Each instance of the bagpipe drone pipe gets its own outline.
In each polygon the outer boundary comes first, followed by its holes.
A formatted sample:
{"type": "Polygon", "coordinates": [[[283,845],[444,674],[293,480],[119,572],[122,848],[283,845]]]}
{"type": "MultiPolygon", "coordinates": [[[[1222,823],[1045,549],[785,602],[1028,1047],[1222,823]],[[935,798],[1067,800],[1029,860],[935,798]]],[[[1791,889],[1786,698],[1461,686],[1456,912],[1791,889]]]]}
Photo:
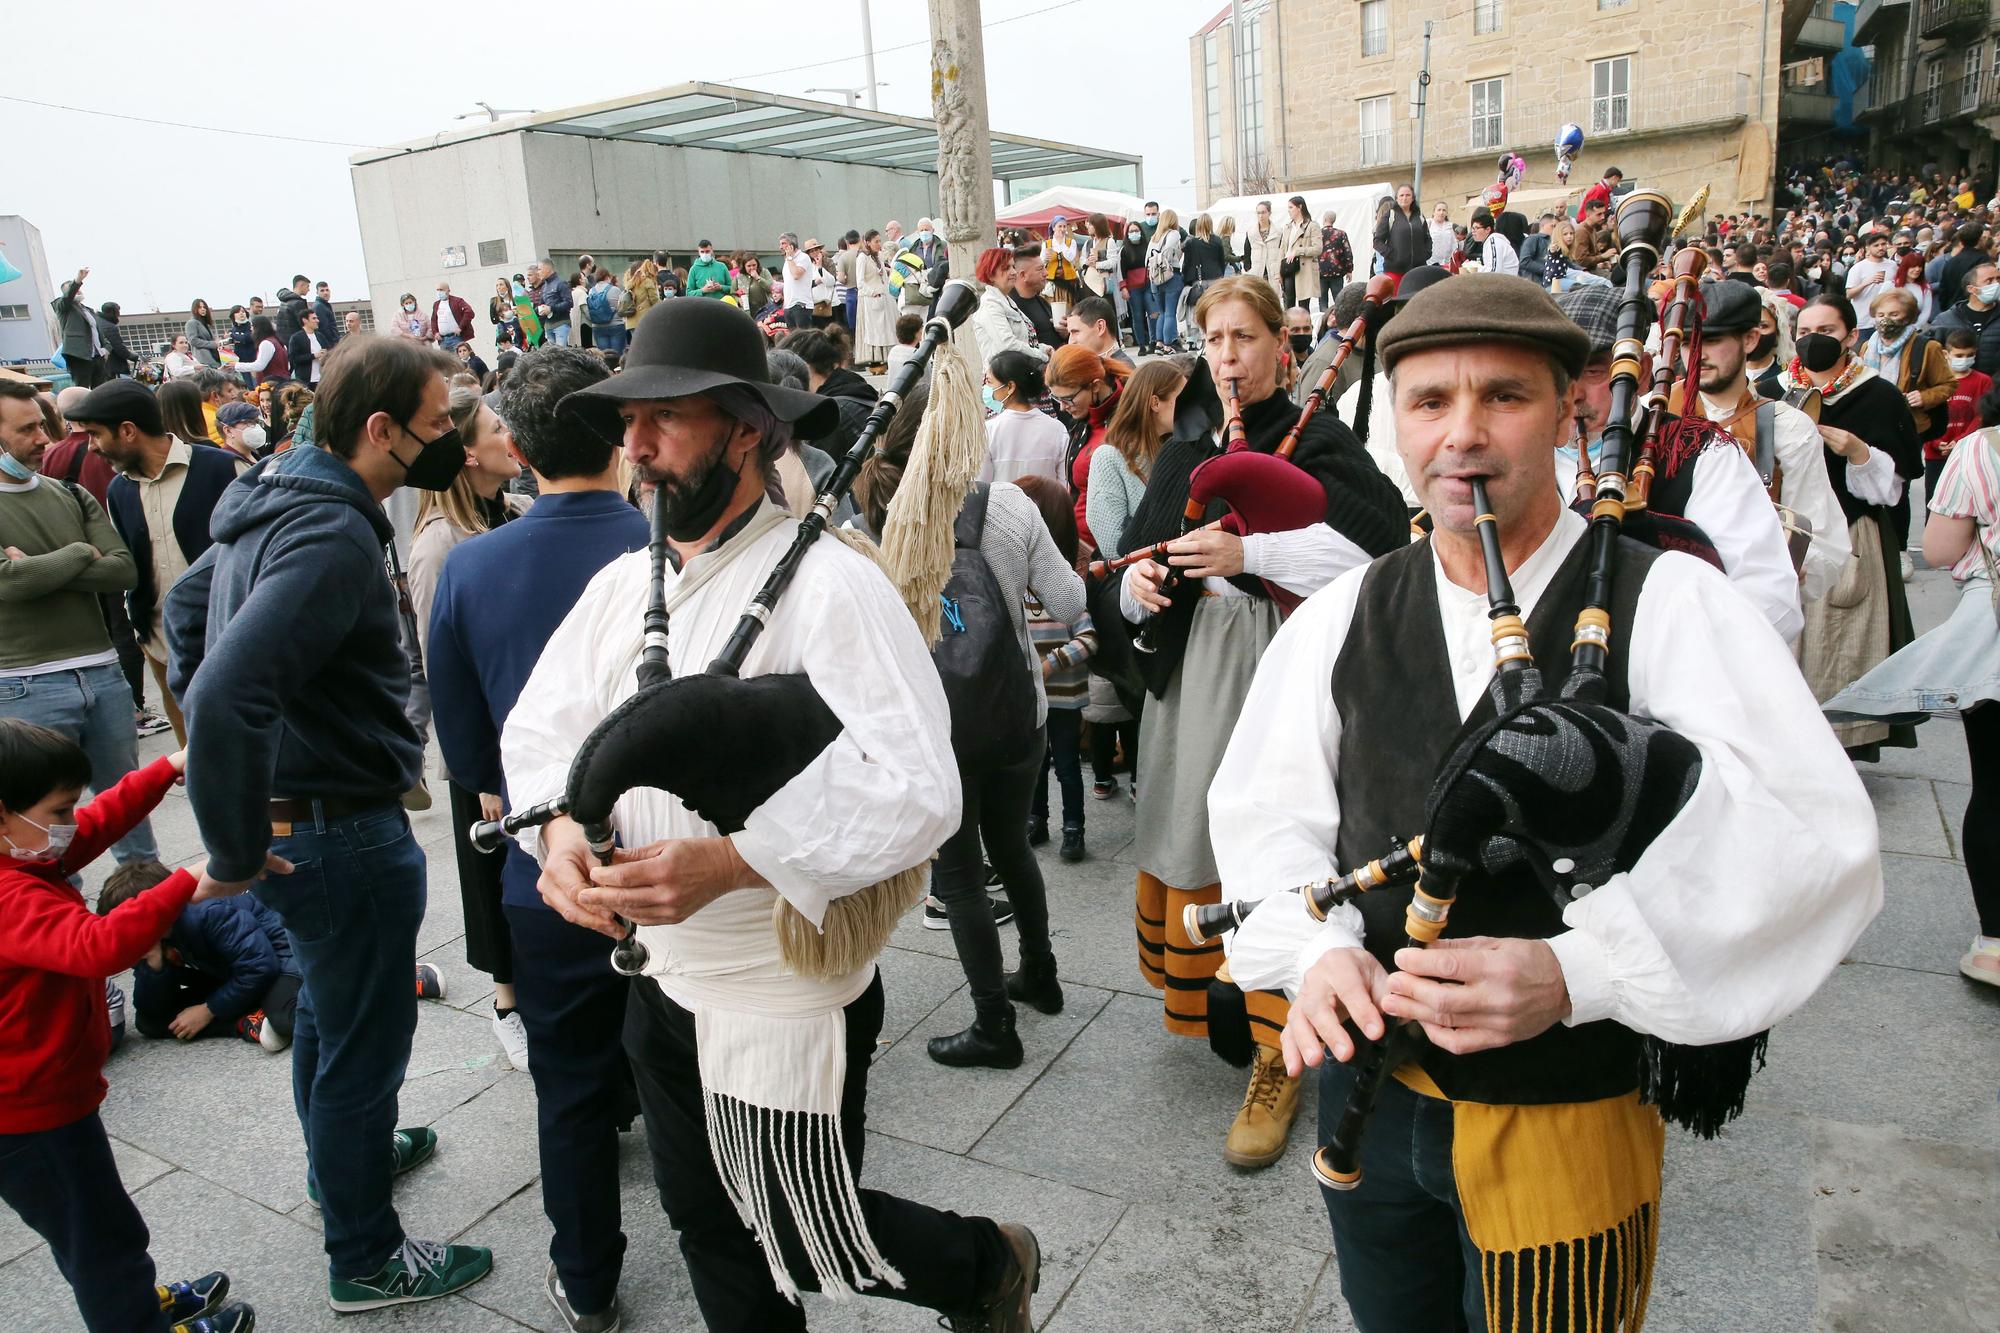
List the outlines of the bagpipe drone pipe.
{"type": "MultiPolygon", "coordinates": [[[[637,787],[668,791],[726,835],[740,830],[753,812],[820,755],[843,728],[803,671],[742,677],[738,673],[806,555],[822,534],[904,398],[916,387],[931,359],[977,304],[970,285],[956,281],[945,285],[915,353],[887,387],[785,551],[743,613],[722,650],[703,672],[671,675],[665,581],[667,534],[659,506],[654,509],[650,549],[651,584],[636,693],[606,715],[585,739],[573,760],[561,797],[472,827],[474,846],[493,851],[509,835],[567,814],[581,826],[597,859],[609,865],[615,843],[612,812],[621,796],[637,787]]],[[[626,934],[613,951],[613,966],[634,976],[647,964],[647,950],[628,921],[626,934]]]]}

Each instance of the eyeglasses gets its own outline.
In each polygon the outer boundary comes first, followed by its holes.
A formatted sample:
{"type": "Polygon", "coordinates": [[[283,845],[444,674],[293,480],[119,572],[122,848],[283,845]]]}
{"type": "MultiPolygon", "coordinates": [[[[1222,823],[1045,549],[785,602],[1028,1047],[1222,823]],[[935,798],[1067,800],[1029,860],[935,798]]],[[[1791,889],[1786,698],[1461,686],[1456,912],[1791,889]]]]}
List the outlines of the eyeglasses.
{"type": "Polygon", "coordinates": [[[1049,389],[1049,398],[1059,405],[1065,407],[1071,406],[1083,391],[1083,386],[1065,392],[1054,388],[1049,389]]]}

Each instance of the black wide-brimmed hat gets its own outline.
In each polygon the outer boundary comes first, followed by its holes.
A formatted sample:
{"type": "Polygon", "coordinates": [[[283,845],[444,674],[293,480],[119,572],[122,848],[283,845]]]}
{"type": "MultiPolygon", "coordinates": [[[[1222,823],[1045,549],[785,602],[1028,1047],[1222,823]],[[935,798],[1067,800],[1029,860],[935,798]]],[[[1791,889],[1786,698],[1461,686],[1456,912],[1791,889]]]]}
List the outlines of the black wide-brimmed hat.
{"type": "Polygon", "coordinates": [[[838,410],[834,400],[771,382],[764,337],[753,318],[729,302],[699,297],[679,297],[661,301],[641,319],[618,373],[596,384],[567,394],[558,405],[558,416],[579,422],[614,444],[622,444],[624,431],[618,412],[620,402],[675,398],[704,393],[726,385],[741,385],[755,392],[779,420],[795,425],[801,438],[820,438],[834,431],[838,410]]]}

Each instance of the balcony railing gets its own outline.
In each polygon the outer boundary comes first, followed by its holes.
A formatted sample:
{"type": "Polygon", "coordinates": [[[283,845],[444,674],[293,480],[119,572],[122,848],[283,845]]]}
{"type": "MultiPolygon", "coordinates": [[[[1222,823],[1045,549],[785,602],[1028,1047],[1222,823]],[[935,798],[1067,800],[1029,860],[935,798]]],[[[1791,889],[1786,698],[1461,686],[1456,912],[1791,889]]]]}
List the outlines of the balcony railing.
{"type": "Polygon", "coordinates": [[[1927,39],[1982,32],[1987,25],[1989,14],[1988,0],[1921,0],[1918,19],[1920,37],[1927,39]]]}
{"type": "Polygon", "coordinates": [[[1967,121],[1975,117],[2000,115],[2000,70],[1986,70],[1976,77],[1951,79],[1873,110],[1868,122],[1886,137],[1937,130],[1967,121]]]}
{"type": "MultiPolygon", "coordinates": [[[[1432,110],[1425,127],[1424,155],[1427,162],[1486,155],[1505,149],[1547,156],[1560,126],[1572,120],[1581,125],[1592,147],[1628,136],[1745,119],[1753,112],[1750,76],[1726,73],[1670,86],[1637,90],[1615,98],[1564,97],[1506,106],[1495,131],[1490,116],[1473,117],[1469,110],[1449,115],[1437,113],[1442,102],[1433,86],[1432,110]]],[[[1408,164],[1414,160],[1416,122],[1408,117],[1407,103],[1399,97],[1392,99],[1392,121],[1385,132],[1363,138],[1351,128],[1341,128],[1329,154],[1320,164],[1294,158],[1295,172],[1314,175],[1351,173],[1408,164]]]]}
{"type": "Polygon", "coordinates": [[[1780,117],[1783,122],[1795,124],[1832,124],[1836,101],[1832,94],[1814,88],[1782,88],[1780,95],[1780,117]]]}

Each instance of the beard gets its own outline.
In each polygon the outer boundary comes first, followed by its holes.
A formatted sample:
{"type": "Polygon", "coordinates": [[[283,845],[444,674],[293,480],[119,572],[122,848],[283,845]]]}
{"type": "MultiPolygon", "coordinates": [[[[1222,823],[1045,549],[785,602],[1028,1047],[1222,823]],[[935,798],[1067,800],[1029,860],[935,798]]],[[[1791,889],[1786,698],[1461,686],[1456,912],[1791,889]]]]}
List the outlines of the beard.
{"type": "Polygon", "coordinates": [[[684,525],[705,498],[705,492],[715,474],[723,465],[730,431],[720,432],[708,454],[690,467],[685,474],[662,468],[643,466],[637,470],[640,480],[653,486],[653,502],[670,530],[684,525]]]}

